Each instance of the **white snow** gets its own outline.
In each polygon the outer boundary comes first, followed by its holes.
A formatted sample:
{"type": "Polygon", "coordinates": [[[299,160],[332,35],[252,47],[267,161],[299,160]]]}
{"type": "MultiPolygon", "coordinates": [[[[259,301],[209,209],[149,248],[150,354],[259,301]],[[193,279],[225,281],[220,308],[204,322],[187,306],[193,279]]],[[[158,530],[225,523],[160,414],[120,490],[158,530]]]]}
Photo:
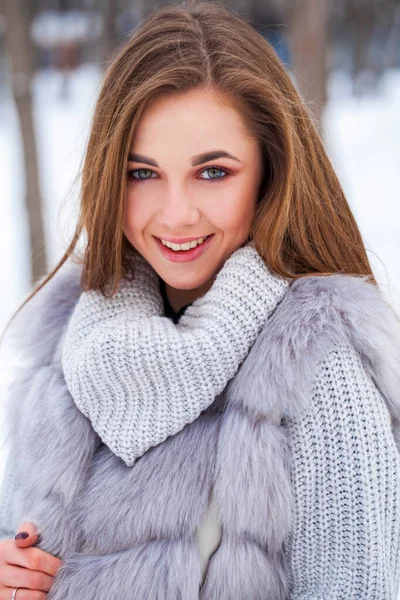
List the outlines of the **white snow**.
{"type": "Polygon", "coordinates": [[[400,315],[400,205],[399,200],[400,176],[400,70],[387,71],[382,80],[378,95],[357,99],[350,98],[348,82],[342,73],[330,78],[330,103],[326,113],[325,125],[326,129],[326,146],[342,183],[350,205],[355,215],[365,243],[373,271],[384,295],[400,315]]]}

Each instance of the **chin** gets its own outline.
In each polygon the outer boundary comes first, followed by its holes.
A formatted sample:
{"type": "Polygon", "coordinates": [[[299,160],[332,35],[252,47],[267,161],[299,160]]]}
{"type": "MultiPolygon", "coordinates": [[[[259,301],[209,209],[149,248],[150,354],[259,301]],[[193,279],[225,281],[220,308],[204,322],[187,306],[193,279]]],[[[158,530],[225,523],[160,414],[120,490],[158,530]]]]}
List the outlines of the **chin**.
{"type": "Polygon", "coordinates": [[[180,282],[168,277],[163,277],[164,281],[168,285],[172,288],[179,290],[194,290],[199,288],[203,286],[207,283],[209,279],[208,277],[191,281],[180,282]]]}

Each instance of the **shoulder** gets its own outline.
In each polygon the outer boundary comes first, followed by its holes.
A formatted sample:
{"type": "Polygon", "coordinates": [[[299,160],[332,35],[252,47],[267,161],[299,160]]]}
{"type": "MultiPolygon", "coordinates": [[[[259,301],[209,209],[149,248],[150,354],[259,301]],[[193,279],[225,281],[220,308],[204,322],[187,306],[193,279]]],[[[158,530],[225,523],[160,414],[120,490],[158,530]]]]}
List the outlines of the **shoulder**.
{"type": "Polygon", "coordinates": [[[369,348],[373,342],[384,348],[388,345],[400,348],[400,322],[391,306],[385,301],[379,288],[367,282],[367,278],[338,274],[328,276],[309,276],[294,281],[262,334],[271,341],[277,336],[283,336],[284,343],[291,348],[294,357],[298,357],[306,352],[318,348],[318,355],[324,354],[334,343],[339,344],[350,342],[363,353],[370,354],[369,348]]]}
{"type": "Polygon", "coordinates": [[[26,304],[15,317],[6,333],[5,340],[11,351],[16,352],[21,358],[25,358],[34,364],[48,364],[52,359],[60,341],[60,337],[66,327],[69,318],[81,294],[81,277],[82,267],[69,259],[55,274],[26,304]]]}
{"type": "Polygon", "coordinates": [[[251,388],[258,391],[253,400],[265,411],[277,411],[293,417],[309,410],[314,386],[319,378],[324,375],[334,378],[340,362],[340,375],[347,381],[356,375],[370,380],[379,389],[394,419],[400,420],[400,323],[391,307],[384,299],[378,287],[367,282],[367,278],[340,274],[329,276],[310,276],[294,281],[261,332],[241,368],[233,385],[240,394],[251,381],[251,388]]]}
{"type": "Polygon", "coordinates": [[[303,363],[303,373],[311,366],[311,376],[309,380],[313,386],[317,379],[329,373],[338,382],[342,381],[349,385],[367,381],[379,390],[395,420],[400,416],[400,322],[391,306],[383,297],[379,287],[368,283],[366,278],[344,275],[335,275],[327,277],[311,277],[295,281],[287,297],[286,315],[291,315],[290,319],[282,319],[282,315],[277,314],[276,329],[282,328],[286,320],[287,336],[287,345],[293,349],[294,359],[303,363]]]}

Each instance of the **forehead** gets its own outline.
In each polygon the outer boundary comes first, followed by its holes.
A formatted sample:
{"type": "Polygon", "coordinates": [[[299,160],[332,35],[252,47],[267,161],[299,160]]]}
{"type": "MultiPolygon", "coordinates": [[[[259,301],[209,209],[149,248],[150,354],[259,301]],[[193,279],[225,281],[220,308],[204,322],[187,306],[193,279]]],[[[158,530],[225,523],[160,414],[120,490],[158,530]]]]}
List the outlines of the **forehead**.
{"type": "Polygon", "coordinates": [[[247,146],[249,144],[254,143],[254,139],[246,125],[243,116],[229,96],[213,90],[192,90],[183,94],[159,97],[152,102],[142,116],[134,135],[132,146],[137,150],[144,145],[148,147],[166,144],[180,144],[192,148],[207,141],[207,150],[214,144],[221,145],[221,143],[247,146]]]}

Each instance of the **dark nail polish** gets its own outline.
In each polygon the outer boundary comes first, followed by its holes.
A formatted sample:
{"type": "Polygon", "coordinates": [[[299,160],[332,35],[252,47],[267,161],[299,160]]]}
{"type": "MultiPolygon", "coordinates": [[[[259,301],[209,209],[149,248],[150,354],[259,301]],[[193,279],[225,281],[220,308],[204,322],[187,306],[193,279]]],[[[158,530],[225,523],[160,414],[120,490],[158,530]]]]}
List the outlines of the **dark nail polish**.
{"type": "Polygon", "coordinates": [[[29,537],[29,533],[25,532],[21,532],[15,535],[15,539],[27,539],[29,537]]]}

